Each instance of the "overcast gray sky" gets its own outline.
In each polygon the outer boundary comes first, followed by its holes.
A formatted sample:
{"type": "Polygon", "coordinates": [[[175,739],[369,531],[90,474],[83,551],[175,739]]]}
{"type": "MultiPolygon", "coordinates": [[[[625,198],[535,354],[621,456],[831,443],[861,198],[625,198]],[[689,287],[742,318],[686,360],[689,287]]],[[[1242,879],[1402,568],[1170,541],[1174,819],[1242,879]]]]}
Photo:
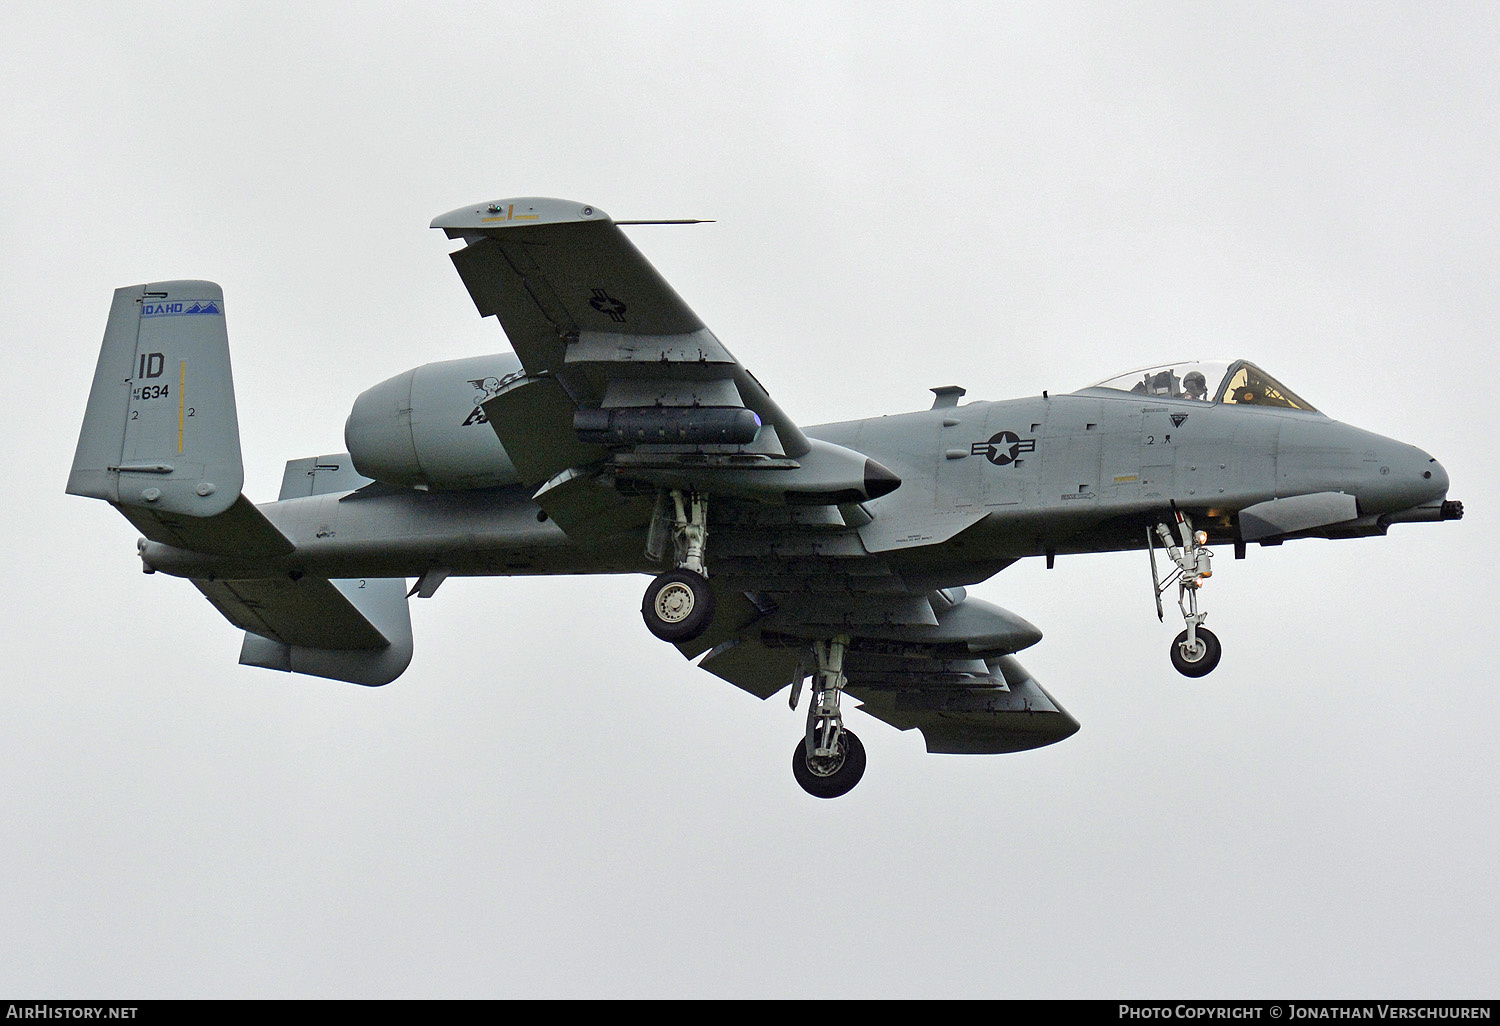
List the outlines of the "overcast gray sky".
{"type": "Polygon", "coordinates": [[[0,47],[0,290],[5,298],[7,559],[0,700],[0,994],[47,997],[351,997],[492,996],[1495,997],[1500,952],[1497,634],[1493,385],[1500,314],[1500,7],[1463,3],[832,4],[298,4],[31,4],[8,10],[0,47]],[[806,797],[788,769],[802,718],[693,668],[640,624],[641,578],[453,580],[413,609],[417,654],[405,677],[379,691],[236,666],[240,636],[186,582],[139,573],[134,530],[107,506],[62,494],[112,289],[140,281],[203,276],[224,285],[250,497],[274,499],[285,459],[341,450],[343,420],[359,391],[411,365],[505,349],[498,325],[478,318],[429,219],[470,201],[522,195],[566,196],[626,218],[705,217],[715,224],[630,229],[638,245],[790,414],[806,424],[927,407],[929,386],[960,383],[978,400],[1069,390],[1158,359],[1248,356],[1336,418],[1423,446],[1443,461],[1469,514],[1461,523],[1397,526],[1386,539],[1300,542],[1220,561],[1204,598],[1226,654],[1213,676],[1192,682],[1171,671],[1142,552],[1025,563],[972,590],[1029,618],[1047,637],[1021,659],[1084,727],[1060,746],[1004,757],[928,756],[919,737],[851,713],[870,755],[865,781],[842,801],[806,797]]]}

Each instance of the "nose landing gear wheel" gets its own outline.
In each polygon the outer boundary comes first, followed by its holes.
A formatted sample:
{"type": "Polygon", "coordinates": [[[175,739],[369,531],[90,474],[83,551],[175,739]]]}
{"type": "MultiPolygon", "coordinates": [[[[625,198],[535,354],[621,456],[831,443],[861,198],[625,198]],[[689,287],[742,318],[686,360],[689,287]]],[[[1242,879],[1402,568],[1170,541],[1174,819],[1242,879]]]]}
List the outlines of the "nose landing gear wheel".
{"type": "Polygon", "coordinates": [[[1217,666],[1222,653],[1221,645],[1215,634],[1200,625],[1196,630],[1197,645],[1192,650],[1187,647],[1188,633],[1185,629],[1174,640],[1170,649],[1170,656],[1173,666],[1183,675],[1195,678],[1205,676],[1217,666]]]}
{"type": "Polygon", "coordinates": [[[641,611],[648,630],[659,639],[673,643],[689,641],[701,635],[712,621],[715,605],[714,595],[707,582],[701,575],[687,570],[674,570],[660,575],[653,580],[644,595],[641,611]]]}
{"type": "Polygon", "coordinates": [[[836,798],[848,793],[861,779],[866,766],[866,754],[862,744],[852,732],[844,728],[839,735],[840,754],[830,757],[807,757],[805,741],[799,742],[794,752],[792,763],[793,772],[798,784],[808,793],[819,798],[836,798]]]}

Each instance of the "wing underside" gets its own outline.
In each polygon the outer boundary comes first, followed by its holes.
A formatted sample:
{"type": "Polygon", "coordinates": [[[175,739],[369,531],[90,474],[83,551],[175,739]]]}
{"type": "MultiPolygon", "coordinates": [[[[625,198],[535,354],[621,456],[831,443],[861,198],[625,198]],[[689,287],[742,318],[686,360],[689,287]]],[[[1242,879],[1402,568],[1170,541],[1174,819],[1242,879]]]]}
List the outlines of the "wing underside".
{"type": "Polygon", "coordinates": [[[761,698],[769,698],[813,671],[812,641],[843,635],[850,639],[844,663],[848,692],[862,703],[862,710],[902,730],[920,729],[929,751],[949,753],[1003,753],[1040,747],[1066,738],[1078,730],[1078,723],[1013,656],[1040,639],[1042,633],[1018,615],[967,595],[963,587],[932,587],[890,554],[869,552],[854,525],[863,523],[862,508],[741,507],[724,510],[710,532],[718,544],[711,582],[718,600],[715,622],[702,637],[677,647],[704,669],[761,698]]]}
{"type": "MultiPolygon", "coordinates": [[[[921,599],[935,623],[835,624],[793,620],[778,607],[767,613],[730,603],[722,618],[747,617],[738,627],[720,626],[720,636],[697,665],[759,697],[767,699],[812,671],[811,640],[838,632],[851,638],[844,664],[848,692],[860,701],[863,711],[902,730],[920,729],[929,753],[994,754],[1038,748],[1064,739],[1079,730],[1079,724],[1010,653],[1033,643],[1040,634],[1014,614],[963,595],[963,589],[949,589],[921,599]]],[[[891,603],[893,621],[913,619],[905,602],[891,603]]],[[[679,646],[692,659],[693,647],[679,646]]]]}

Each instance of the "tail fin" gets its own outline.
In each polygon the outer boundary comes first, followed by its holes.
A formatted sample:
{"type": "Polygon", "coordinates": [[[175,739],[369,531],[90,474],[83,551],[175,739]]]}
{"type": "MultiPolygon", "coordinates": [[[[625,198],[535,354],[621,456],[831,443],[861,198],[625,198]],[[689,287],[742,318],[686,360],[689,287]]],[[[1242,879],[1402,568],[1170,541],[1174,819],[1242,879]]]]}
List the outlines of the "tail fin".
{"type": "Polygon", "coordinates": [[[110,501],[150,539],[201,551],[233,551],[244,555],[289,552],[292,546],[241,495],[243,468],[221,288],[208,281],[171,281],[124,287],[115,292],[66,492],[110,501]]]}
{"type": "Polygon", "coordinates": [[[206,518],[228,510],[240,493],[243,472],[221,288],[206,281],[174,281],[124,287],[115,292],[67,491],[121,505],[206,518]]]}
{"type": "MultiPolygon", "coordinates": [[[[221,288],[207,281],[173,281],[118,288],[114,297],[66,492],[109,501],[152,541],[202,553],[229,554],[249,560],[287,555],[295,547],[242,493],[243,469],[221,288]]],[[[331,581],[295,573],[243,579],[196,578],[192,582],[232,623],[247,630],[240,661],[245,664],[306,673],[373,686],[383,685],[403,673],[413,654],[404,578],[331,581]]],[[[341,468],[349,463],[347,455],[291,463],[281,498],[356,487],[367,480],[341,468]]]]}

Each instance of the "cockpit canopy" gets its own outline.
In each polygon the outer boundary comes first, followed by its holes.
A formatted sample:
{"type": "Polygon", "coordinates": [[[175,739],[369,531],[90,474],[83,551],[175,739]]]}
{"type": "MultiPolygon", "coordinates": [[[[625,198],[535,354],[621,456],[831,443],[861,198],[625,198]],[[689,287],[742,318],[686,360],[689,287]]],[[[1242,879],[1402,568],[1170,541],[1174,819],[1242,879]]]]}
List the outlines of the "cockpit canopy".
{"type": "Polygon", "coordinates": [[[1148,397],[1194,400],[1214,403],[1260,405],[1317,412],[1313,406],[1249,361],[1212,360],[1208,361],[1182,361],[1133,371],[1096,383],[1092,388],[1110,389],[1148,397]]]}

